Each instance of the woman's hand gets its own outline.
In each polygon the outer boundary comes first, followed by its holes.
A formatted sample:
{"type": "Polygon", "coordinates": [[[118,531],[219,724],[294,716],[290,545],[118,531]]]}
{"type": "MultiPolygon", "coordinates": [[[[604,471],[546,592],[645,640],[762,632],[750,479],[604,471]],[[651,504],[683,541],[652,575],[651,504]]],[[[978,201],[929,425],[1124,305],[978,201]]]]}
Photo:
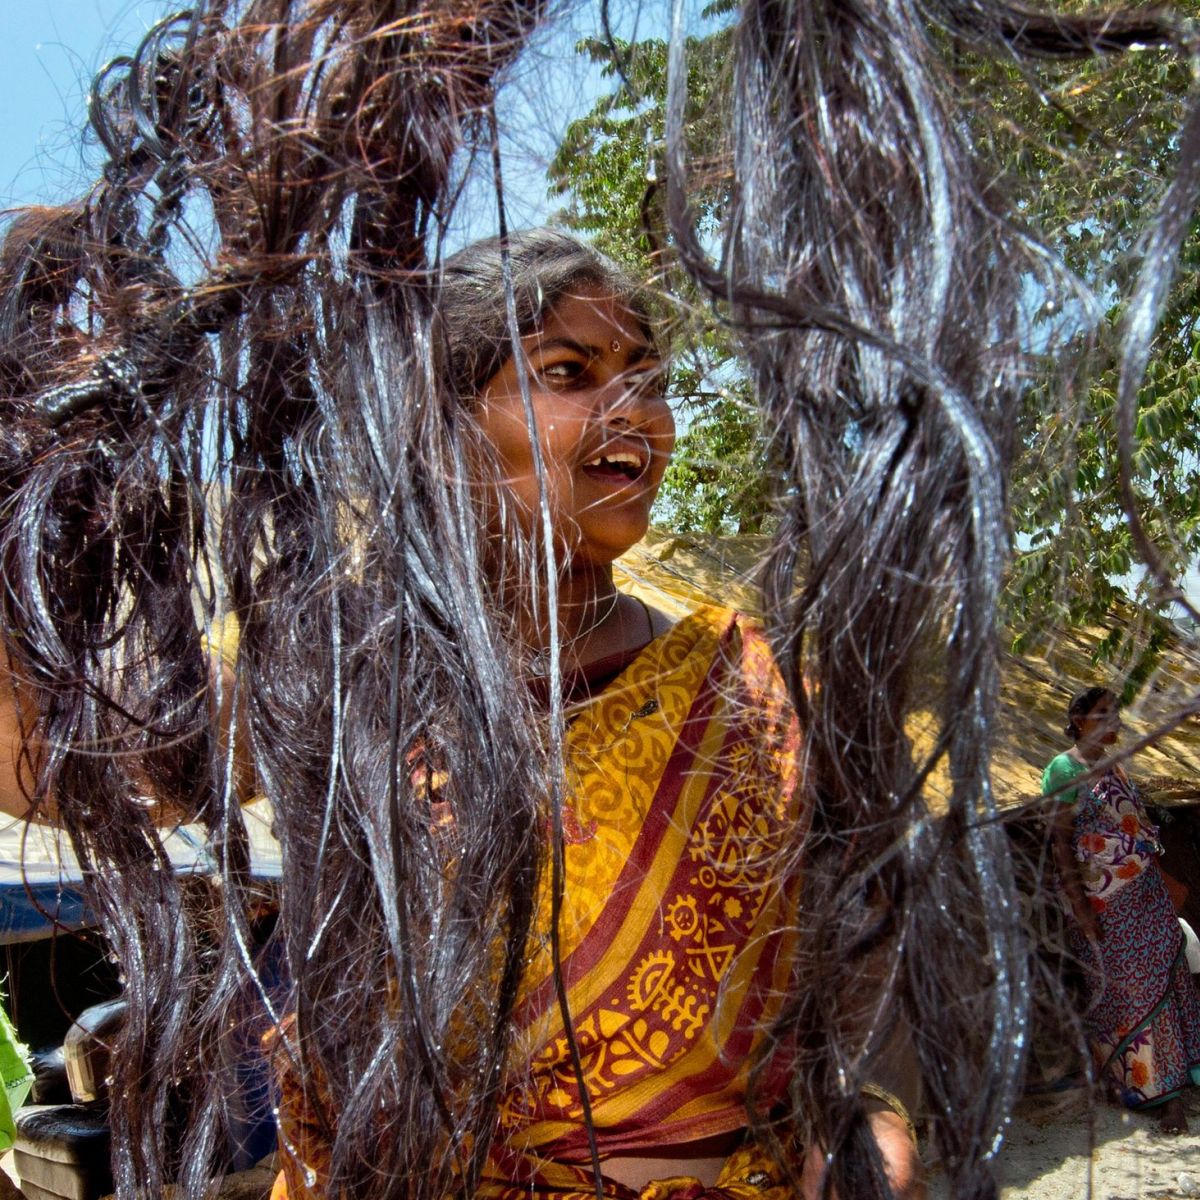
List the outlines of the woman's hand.
{"type": "Polygon", "coordinates": [[[1100,933],[1098,917],[1085,896],[1077,902],[1072,902],[1072,913],[1084,936],[1089,943],[1098,945],[1100,938],[1100,933]]]}
{"type": "MultiPolygon", "coordinates": [[[[904,1119],[885,1105],[876,1101],[867,1101],[867,1120],[881,1154],[895,1200],[924,1200],[926,1193],[923,1170],[917,1146],[904,1119]]],[[[816,1148],[806,1154],[801,1174],[801,1200],[821,1200],[825,1169],[824,1154],[816,1148]]],[[[830,1200],[839,1200],[835,1193],[830,1193],[830,1200]]]]}
{"type": "Polygon", "coordinates": [[[924,1200],[926,1193],[923,1168],[917,1144],[910,1133],[907,1121],[890,1109],[880,1105],[879,1110],[868,1114],[868,1121],[883,1158],[886,1172],[896,1200],[924,1200]]]}

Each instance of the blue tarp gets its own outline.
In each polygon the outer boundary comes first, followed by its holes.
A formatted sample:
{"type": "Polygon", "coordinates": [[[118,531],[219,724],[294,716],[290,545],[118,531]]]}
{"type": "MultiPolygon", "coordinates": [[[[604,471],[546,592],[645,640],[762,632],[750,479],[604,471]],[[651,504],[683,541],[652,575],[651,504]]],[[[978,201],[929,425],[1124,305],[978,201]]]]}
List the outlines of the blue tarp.
{"type": "Polygon", "coordinates": [[[17,861],[0,859],[0,944],[32,940],[48,936],[57,928],[77,929],[96,922],[86,908],[79,879],[67,879],[58,864],[27,863],[23,866],[17,861]]]}
{"type": "MultiPolygon", "coordinates": [[[[82,870],[68,847],[65,836],[45,826],[32,826],[13,820],[0,831],[0,944],[24,941],[50,936],[56,929],[76,929],[97,923],[83,900],[82,870]]],[[[261,879],[279,879],[281,867],[278,845],[270,834],[270,812],[260,802],[243,810],[251,843],[251,864],[254,877],[261,879]]],[[[179,826],[164,835],[164,846],[178,872],[207,872],[213,869],[202,831],[198,826],[179,826]]]]}

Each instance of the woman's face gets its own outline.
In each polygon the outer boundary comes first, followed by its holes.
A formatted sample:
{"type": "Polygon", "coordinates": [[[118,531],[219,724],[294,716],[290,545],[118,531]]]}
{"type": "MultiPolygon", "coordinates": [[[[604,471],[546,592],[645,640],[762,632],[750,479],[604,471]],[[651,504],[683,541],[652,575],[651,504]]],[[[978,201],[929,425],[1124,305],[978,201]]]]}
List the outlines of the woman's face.
{"type": "Polygon", "coordinates": [[[1120,710],[1117,698],[1109,693],[1100,697],[1086,715],[1075,718],[1075,722],[1080,731],[1080,743],[1096,746],[1111,745],[1116,743],[1121,729],[1120,710]]]}
{"type": "MultiPolygon", "coordinates": [[[[538,329],[520,341],[535,425],[544,465],[546,494],[560,552],[574,565],[607,565],[641,539],[674,442],[674,421],[663,393],[662,363],[635,315],[610,293],[583,286],[578,293],[559,298],[538,329]]],[[[512,356],[485,385],[474,417],[495,453],[509,498],[515,500],[523,529],[529,532],[538,527],[539,493],[529,429],[521,396],[518,357],[512,356]]]]}

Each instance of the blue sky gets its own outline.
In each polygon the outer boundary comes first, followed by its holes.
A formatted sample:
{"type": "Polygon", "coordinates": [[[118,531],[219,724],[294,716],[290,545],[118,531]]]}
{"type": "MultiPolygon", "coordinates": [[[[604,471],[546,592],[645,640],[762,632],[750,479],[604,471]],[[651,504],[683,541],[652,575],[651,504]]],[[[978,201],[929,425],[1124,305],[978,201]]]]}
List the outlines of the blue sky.
{"type": "MultiPolygon", "coordinates": [[[[0,138],[0,207],[68,200],[86,191],[96,172],[85,168],[83,133],[88,85],[99,69],[114,55],[131,51],[157,19],[186,5],[181,0],[0,0],[0,99],[3,105],[0,138]]],[[[597,30],[599,4],[595,0],[573,6],[521,60],[504,99],[509,136],[506,176],[510,190],[510,223],[517,228],[545,220],[550,208],[545,196],[544,165],[568,120],[586,110],[604,85],[571,49],[579,37],[597,30]]],[[[666,28],[665,3],[613,0],[613,26],[626,31],[666,28]]],[[[492,204],[480,202],[470,216],[469,235],[493,233],[496,221],[492,204]]]]}
{"type": "Polygon", "coordinates": [[[132,49],[155,20],[178,7],[159,0],[0,0],[0,100],[3,114],[0,138],[0,206],[65,200],[85,190],[90,176],[83,170],[81,132],[85,119],[87,89],[91,78],[111,56],[132,49]]]}

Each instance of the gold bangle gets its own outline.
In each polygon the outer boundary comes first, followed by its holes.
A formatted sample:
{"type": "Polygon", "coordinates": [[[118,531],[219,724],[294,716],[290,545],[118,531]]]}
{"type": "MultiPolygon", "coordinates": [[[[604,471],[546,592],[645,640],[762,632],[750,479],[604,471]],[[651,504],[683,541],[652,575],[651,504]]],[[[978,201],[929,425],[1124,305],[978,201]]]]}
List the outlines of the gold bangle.
{"type": "Polygon", "coordinates": [[[869,1082],[862,1085],[860,1089],[860,1095],[878,1100],[902,1120],[910,1138],[914,1144],[918,1141],[916,1128],[909,1111],[900,1098],[890,1091],[875,1083],[869,1082]]]}

